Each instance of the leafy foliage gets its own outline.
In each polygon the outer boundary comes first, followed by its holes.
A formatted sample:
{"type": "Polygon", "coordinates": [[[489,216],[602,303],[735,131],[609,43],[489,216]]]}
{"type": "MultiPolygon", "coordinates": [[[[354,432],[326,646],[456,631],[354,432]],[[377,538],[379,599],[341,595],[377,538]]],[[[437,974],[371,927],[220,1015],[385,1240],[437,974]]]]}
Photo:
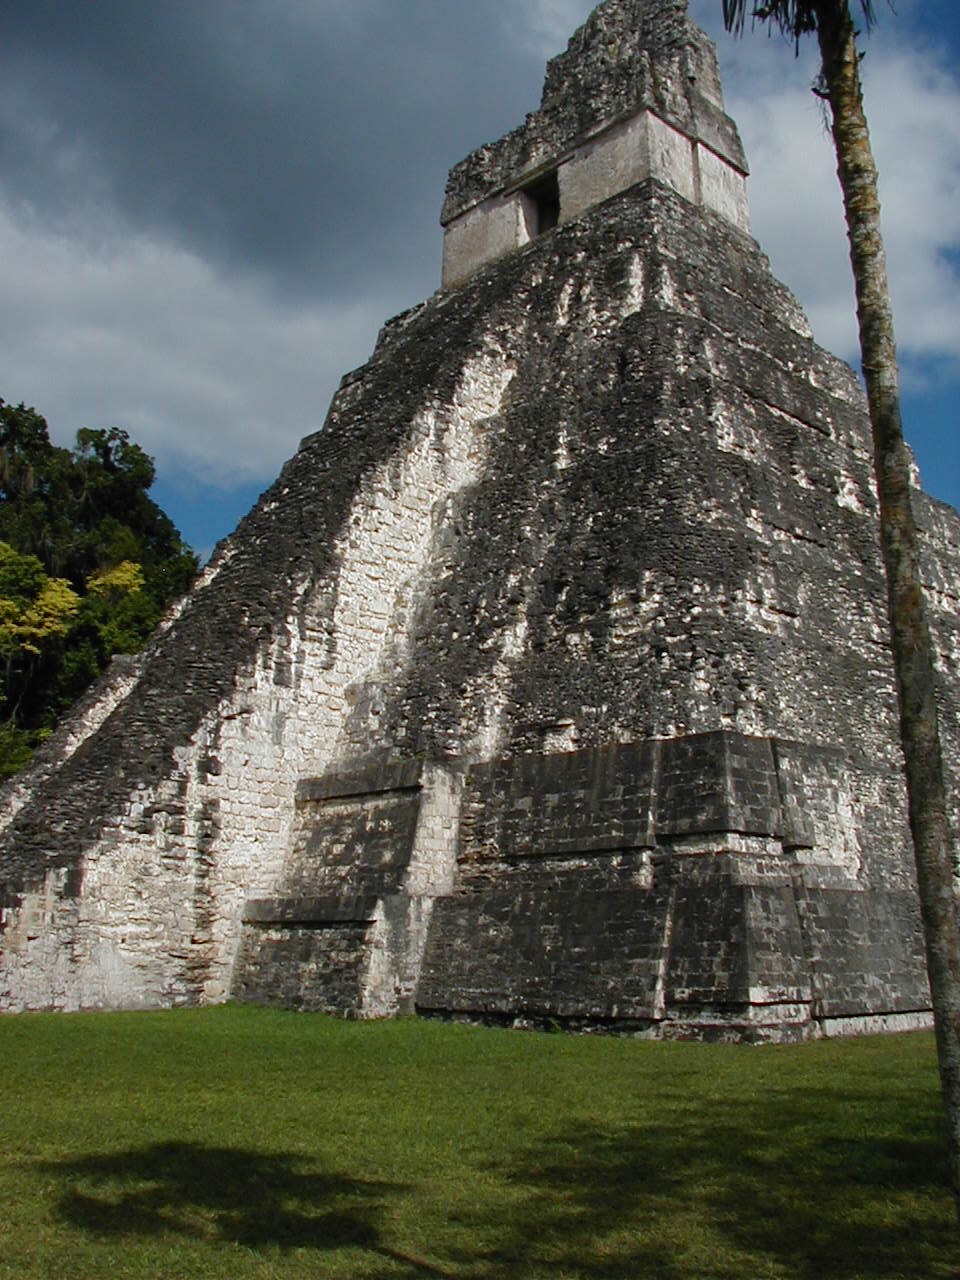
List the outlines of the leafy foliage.
{"type": "Polygon", "coordinates": [[[198,561],[172,523],[147,494],[155,475],[153,460],[119,428],[79,430],[73,450],[52,445],[45,420],[33,409],[0,401],[0,778],[19,769],[65,711],[106,666],[114,653],[134,653],[143,646],[170,602],[190,586],[198,561]]]}

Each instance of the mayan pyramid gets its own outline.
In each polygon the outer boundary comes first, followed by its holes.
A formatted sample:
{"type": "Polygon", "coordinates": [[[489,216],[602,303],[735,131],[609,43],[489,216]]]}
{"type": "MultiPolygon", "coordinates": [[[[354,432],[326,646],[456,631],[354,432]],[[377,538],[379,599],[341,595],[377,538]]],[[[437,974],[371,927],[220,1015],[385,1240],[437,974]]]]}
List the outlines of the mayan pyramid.
{"type": "MultiPolygon", "coordinates": [[[[443,288],[384,327],[369,362],[343,378],[322,430],[310,435],[141,656],[121,661],[2,796],[0,1008],[152,1007],[242,999],[372,1017],[400,1012],[660,1034],[783,1038],[924,1024],[929,1005],[909,837],[866,414],[857,376],[814,343],[805,316],[749,235],[743,147],[724,109],[714,45],[687,17],[684,0],[606,0],[548,66],[540,111],[451,171],[444,208],[443,288]]],[[[940,668],[941,710],[954,822],[960,770],[960,518],[916,490],[940,668]]]]}

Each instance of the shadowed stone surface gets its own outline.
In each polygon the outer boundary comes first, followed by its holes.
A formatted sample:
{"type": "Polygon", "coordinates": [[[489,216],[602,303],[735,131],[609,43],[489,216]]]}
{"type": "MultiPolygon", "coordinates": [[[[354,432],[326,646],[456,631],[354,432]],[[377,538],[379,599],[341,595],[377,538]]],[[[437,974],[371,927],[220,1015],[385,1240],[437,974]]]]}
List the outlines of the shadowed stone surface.
{"type": "MultiPolygon", "coordinates": [[[[868,428],[859,383],[849,368],[814,345],[804,315],[737,221],[652,174],[570,218],[547,230],[386,325],[368,364],[345,377],[329,411],[140,658],[118,666],[2,795],[0,1006],[6,1009],[152,1006],[243,998],[375,1017],[400,1012],[630,1029],[647,1034],[783,1038],[922,1022],[928,1003],[899,745],[868,428]]],[[[522,135],[569,139],[638,108],[698,147],[723,110],[710,42],[667,0],[607,0],[549,69],[542,110],[522,135]]],[[[956,825],[960,700],[960,519],[916,491],[940,670],[939,689],[953,820],[956,825]]],[[[519,154],[512,140],[453,171],[447,200],[486,199],[519,154]]],[[[711,154],[741,164],[714,136],[711,154]]]]}

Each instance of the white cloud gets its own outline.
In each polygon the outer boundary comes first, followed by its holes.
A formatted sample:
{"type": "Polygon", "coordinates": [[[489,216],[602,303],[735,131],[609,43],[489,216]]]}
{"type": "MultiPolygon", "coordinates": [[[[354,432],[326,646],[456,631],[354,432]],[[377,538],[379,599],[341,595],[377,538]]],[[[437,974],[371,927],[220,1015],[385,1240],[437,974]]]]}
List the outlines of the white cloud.
{"type": "Polygon", "coordinates": [[[901,348],[911,354],[960,358],[960,81],[945,70],[932,55],[906,51],[879,59],[868,71],[867,104],[879,167],[884,229],[901,348]]]}
{"type": "MultiPolygon", "coordinates": [[[[808,312],[818,341],[857,364],[858,341],[852,280],[833,145],[822,106],[809,89],[818,66],[815,41],[802,40],[797,58],[793,41],[748,25],[742,39],[732,40],[723,33],[718,0],[690,0],[689,12],[720,45],[727,108],[740,127],[752,173],[749,188],[753,233],[770,257],[773,272],[795,291],[808,312]]],[[[865,43],[864,77],[866,106],[879,170],[884,232],[900,353],[909,379],[911,363],[922,359],[960,362],[960,80],[944,62],[942,52],[928,44],[916,44],[916,27],[891,19],[882,21],[865,43]]],[[[535,0],[508,20],[530,49],[547,58],[563,49],[570,34],[592,9],[591,0],[535,0]]],[[[913,0],[903,0],[905,18],[913,0]]]]}
{"type": "MultiPolygon", "coordinates": [[[[0,312],[0,396],[34,403],[65,443],[80,425],[124,425],[167,471],[226,486],[272,477],[303,435],[320,427],[340,374],[367,358],[378,325],[409,298],[397,298],[388,259],[373,277],[377,283],[346,306],[327,304],[321,295],[302,304],[281,297],[264,275],[224,272],[188,249],[134,232],[105,207],[79,210],[68,237],[0,209],[0,259],[5,263],[4,304],[0,312]]],[[[931,50],[896,43],[892,31],[887,40],[871,39],[865,67],[867,106],[880,167],[885,231],[901,353],[914,361],[922,357],[960,362],[960,83],[931,50]]],[[[721,40],[728,109],[740,125],[753,172],[750,189],[754,234],[771,258],[773,271],[799,294],[821,342],[855,362],[857,344],[849,265],[832,145],[810,88],[816,52],[808,46],[798,62],[789,43],[749,33],[740,41],[721,40]]],[[[591,7],[591,0],[537,0],[518,8],[511,3],[500,11],[513,36],[541,59],[559,52],[591,7]]],[[[694,0],[690,10],[718,35],[717,0],[694,0]]],[[[435,286],[430,273],[422,292],[435,286]]]]}
{"type": "MultiPolygon", "coordinates": [[[[864,65],[865,103],[880,175],[883,229],[900,351],[907,363],[915,359],[960,361],[960,85],[931,50],[870,43],[864,65]]],[[[833,145],[817,103],[809,88],[816,63],[808,56],[797,62],[776,38],[769,48],[756,37],[737,46],[727,58],[726,93],[728,109],[740,126],[752,172],[749,189],[753,232],[770,256],[774,272],[794,289],[807,309],[818,341],[847,358],[855,359],[858,346],[851,275],[833,145]]]]}
{"type": "Polygon", "coordinates": [[[793,288],[805,306],[819,342],[847,357],[855,350],[856,338],[852,288],[832,142],[825,133],[819,106],[802,77],[785,87],[770,76],[755,77],[748,96],[742,96],[736,82],[727,89],[727,108],[739,124],[751,170],[748,189],[753,233],[770,257],[774,274],[793,288]]]}
{"type": "Polygon", "coordinates": [[[547,59],[563,51],[574,30],[584,22],[594,6],[591,0],[528,0],[519,10],[511,12],[507,18],[508,24],[524,47],[537,56],[547,59]]]}
{"type": "Polygon", "coordinates": [[[69,442],[78,426],[121,425],[163,465],[225,486],[273,474],[303,435],[319,428],[341,373],[368,357],[372,335],[390,309],[389,298],[360,298],[351,307],[297,306],[271,297],[255,277],[223,277],[196,256],[180,248],[134,237],[115,239],[97,251],[80,242],[17,224],[0,209],[0,257],[5,263],[5,301],[0,313],[0,393],[9,401],[27,400],[45,415],[57,440],[69,442]]]}

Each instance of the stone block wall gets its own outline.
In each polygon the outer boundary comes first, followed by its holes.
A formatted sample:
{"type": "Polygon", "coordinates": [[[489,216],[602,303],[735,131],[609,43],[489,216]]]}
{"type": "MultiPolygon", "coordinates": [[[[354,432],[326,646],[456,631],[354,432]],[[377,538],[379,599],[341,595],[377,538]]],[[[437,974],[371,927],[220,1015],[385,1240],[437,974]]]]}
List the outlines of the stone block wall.
{"type": "Polygon", "coordinates": [[[745,182],[747,167],[736,126],[724,111],[715,47],[686,16],[686,0],[607,0],[573,37],[567,50],[548,64],[540,109],[528,116],[524,125],[493,144],[479,148],[451,171],[441,221],[445,227],[442,276],[444,289],[458,287],[482,266],[529,243],[540,231],[533,194],[547,176],[557,186],[558,208],[548,225],[578,218],[595,206],[652,177],[690,201],[714,211],[745,233],[750,228],[745,182]]]}
{"type": "MultiPolygon", "coordinates": [[[[30,777],[8,789],[2,856],[4,946],[0,963],[0,1004],[7,1008],[135,1007],[223,999],[231,986],[244,906],[249,897],[267,897],[282,876],[294,830],[297,783],[337,760],[357,755],[350,718],[375,717],[378,710],[365,678],[404,664],[407,620],[435,537],[437,513],[481,463],[485,446],[483,424],[495,411],[513,372],[508,357],[480,339],[472,351],[448,353],[444,342],[431,344],[430,374],[389,390],[393,375],[376,357],[367,371],[366,396],[383,407],[370,421],[355,412],[359,383],[348,380],[332,407],[327,431],[309,440],[230,542],[221,547],[196,589],[117,690],[116,679],[56,737],[30,777]]],[[[400,360],[417,359],[415,341],[400,360]]]]}
{"type": "Polygon", "coordinates": [[[915,894],[870,887],[850,868],[844,841],[849,821],[841,795],[869,790],[869,769],[848,776],[843,762],[814,748],[719,732],[679,739],[519,757],[472,768],[466,782],[456,892],[438,902],[416,1002],[421,1011],[537,1022],[553,1019],[667,1035],[707,1034],[781,1038],[814,1034],[828,1022],[913,1014],[922,1024],[929,1001],[915,894]],[[822,788],[814,767],[830,762],[832,787],[822,788]],[[808,815],[807,790],[817,797],[808,815]]]}
{"type": "Polygon", "coordinates": [[[300,782],[297,788],[297,811],[289,855],[269,899],[248,899],[243,912],[243,932],[232,981],[232,994],[238,999],[285,1004],[297,1008],[381,1016],[398,1012],[413,1000],[433,899],[452,890],[460,787],[447,771],[426,767],[419,761],[357,762],[351,769],[300,782]]]}
{"type": "MultiPolygon", "coordinates": [[[[744,234],[650,178],[387,325],[369,364],[343,381],[323,431],[309,437],[140,661],[117,673],[51,742],[31,773],[3,791],[1,1001],[4,1008],[159,1005],[246,996],[379,1013],[411,1007],[481,1015],[547,1017],[749,1032],[756,1017],[797,1028],[821,998],[831,1017],[903,1017],[919,999],[908,904],[913,890],[866,420],[855,375],[813,344],[800,309],[744,234]],[[312,781],[348,777],[373,761],[420,762],[420,802],[322,797],[312,781]],[[549,794],[583,796],[582,810],[532,828],[508,799],[545,754],[570,775],[549,794]],[[816,944],[818,913],[844,893],[863,894],[864,927],[816,944]],[[363,851],[387,830],[408,850],[402,871],[363,851]],[[709,984],[706,966],[723,920],[735,931],[709,984]],[[592,752],[605,802],[592,810],[582,751],[592,752]],[[502,779],[479,811],[472,779],[502,779]],[[784,938],[779,973],[758,943],[784,938]],[[898,951],[871,950],[884,930],[899,937],[898,951]],[[691,792],[683,781],[686,769],[714,782],[691,792]],[[850,995],[866,961],[877,980],[850,995]],[[288,899],[305,914],[268,919],[288,899]],[[709,987],[721,1012],[700,1002],[709,987]]],[[[951,805],[957,806],[959,519],[920,496],[938,633],[951,805]]]]}

